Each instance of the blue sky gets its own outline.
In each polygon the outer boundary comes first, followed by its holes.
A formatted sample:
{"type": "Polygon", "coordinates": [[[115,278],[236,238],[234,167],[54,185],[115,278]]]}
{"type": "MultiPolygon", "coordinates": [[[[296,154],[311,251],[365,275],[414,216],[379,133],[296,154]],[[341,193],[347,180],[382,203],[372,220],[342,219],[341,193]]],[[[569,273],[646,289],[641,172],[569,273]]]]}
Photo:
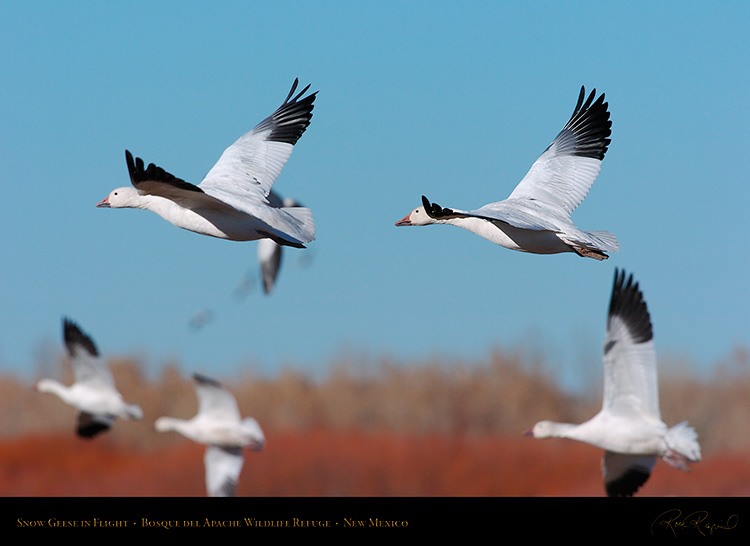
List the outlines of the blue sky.
{"type": "Polygon", "coordinates": [[[615,266],[635,273],[651,310],[658,354],[685,356],[703,372],[750,340],[747,147],[750,142],[748,4],[740,2],[606,2],[5,2],[0,7],[0,134],[3,198],[0,202],[0,371],[32,379],[40,362],[61,350],[61,317],[70,316],[94,337],[105,355],[143,357],[150,374],[177,360],[183,369],[228,377],[249,370],[270,373],[289,365],[316,373],[343,354],[400,361],[440,359],[482,360],[496,347],[544,356],[563,381],[574,386],[599,371],[606,312],[615,266]],[[95,209],[112,188],[128,184],[124,149],[189,181],[199,182],[225,148],[281,104],[295,77],[319,92],[312,121],[273,188],[282,195],[293,197],[313,209],[318,235],[307,251],[289,250],[274,294],[263,297],[258,282],[242,302],[232,294],[246,275],[257,275],[256,244],[218,240],[177,229],[148,211],[95,209]],[[506,198],[571,115],[581,85],[606,93],[612,120],[612,141],[596,183],[572,218],[582,229],[613,231],[622,248],[605,263],[566,255],[536,256],[506,250],[463,230],[442,226],[397,229],[393,223],[419,204],[422,193],[443,206],[469,209],[506,198]],[[210,308],[214,319],[199,331],[189,327],[191,316],[210,308]]]}

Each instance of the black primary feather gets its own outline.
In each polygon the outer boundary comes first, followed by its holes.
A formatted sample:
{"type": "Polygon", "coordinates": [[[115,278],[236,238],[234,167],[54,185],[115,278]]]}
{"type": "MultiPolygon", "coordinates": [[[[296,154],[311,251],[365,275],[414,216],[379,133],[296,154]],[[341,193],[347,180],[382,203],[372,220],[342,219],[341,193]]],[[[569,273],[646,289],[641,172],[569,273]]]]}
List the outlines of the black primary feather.
{"type": "Polygon", "coordinates": [[[81,331],[77,324],[68,318],[63,318],[63,331],[64,341],[70,355],[74,357],[72,348],[76,345],[81,345],[89,353],[94,356],[98,356],[99,353],[97,348],[91,337],[81,331]]]}
{"type": "Polygon", "coordinates": [[[585,90],[582,86],[576,106],[570,119],[560,133],[571,132],[575,137],[575,141],[573,155],[587,157],[602,160],[611,141],[610,137],[612,124],[608,108],[608,103],[604,102],[604,94],[600,95],[598,99],[592,104],[597,89],[593,90],[584,103],[585,90]]]}
{"type": "Polygon", "coordinates": [[[184,181],[167,172],[162,168],[151,163],[144,170],[144,163],[142,159],[137,157],[134,159],[130,152],[126,149],[125,153],[127,166],[131,181],[134,187],[138,188],[139,184],[150,181],[168,184],[181,189],[203,193],[203,191],[198,186],[184,181]]]}
{"type": "Polygon", "coordinates": [[[627,278],[625,271],[616,269],[608,316],[608,325],[613,316],[617,316],[626,323],[635,343],[643,343],[653,339],[653,329],[646,303],[640,290],[638,283],[634,281],[631,273],[627,278]]]}

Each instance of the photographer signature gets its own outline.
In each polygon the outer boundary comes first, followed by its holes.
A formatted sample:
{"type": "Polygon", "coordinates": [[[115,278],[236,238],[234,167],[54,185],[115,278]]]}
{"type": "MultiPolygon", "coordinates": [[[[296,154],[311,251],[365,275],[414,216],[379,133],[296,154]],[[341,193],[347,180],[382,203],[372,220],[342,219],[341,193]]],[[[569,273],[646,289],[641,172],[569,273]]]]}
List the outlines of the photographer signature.
{"type": "Polygon", "coordinates": [[[655,519],[651,526],[651,532],[653,535],[655,528],[659,527],[665,530],[670,530],[675,537],[678,531],[695,530],[703,536],[708,536],[719,530],[732,530],[738,525],[738,516],[734,514],[728,517],[725,521],[716,523],[708,520],[708,511],[695,511],[683,517],[681,509],[672,509],[664,512],[655,519]]]}

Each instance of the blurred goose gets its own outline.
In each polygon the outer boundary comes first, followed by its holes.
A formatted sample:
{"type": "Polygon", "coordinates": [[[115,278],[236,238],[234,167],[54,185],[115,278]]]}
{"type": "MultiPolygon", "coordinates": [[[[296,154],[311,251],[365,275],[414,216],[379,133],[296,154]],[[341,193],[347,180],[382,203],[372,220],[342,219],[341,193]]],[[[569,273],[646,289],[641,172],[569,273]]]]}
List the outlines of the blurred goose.
{"type": "Polygon", "coordinates": [[[611,126],[610,115],[603,94],[594,102],[595,89],[584,102],[585,90],[582,86],[575,109],[570,119],[551,144],[537,160],[509,197],[502,201],[488,204],[478,209],[466,211],[452,208],[444,208],[422,196],[422,205],[398,222],[395,226],[410,226],[436,224],[448,224],[466,229],[501,246],[514,250],[539,254],[574,252],[581,256],[602,260],[608,258],[606,252],[615,252],[620,248],[614,235],[603,231],[582,231],[570,220],[570,214],[584,199],[598,174],[602,160],[610,142],[611,126]]]}
{"type": "Polygon", "coordinates": [[[596,416],[580,425],[542,421],[525,433],[536,438],[568,438],[592,444],[605,450],[602,462],[603,480],[608,496],[631,496],[647,481],[658,456],[670,465],[681,470],[688,470],[688,463],[700,461],[701,454],[696,431],[685,422],[668,429],[661,419],[658,396],[657,365],[652,336],[652,326],[646,304],[637,283],[633,282],[632,274],[625,280],[625,272],[616,271],[608,315],[607,332],[604,347],[604,388],[602,409],[596,416]]]}
{"type": "Polygon", "coordinates": [[[175,431],[194,441],[208,446],[204,458],[207,491],[209,496],[233,496],[244,461],[242,451],[244,447],[260,451],[265,445],[265,437],[257,421],[251,418],[241,419],[237,403],[233,395],[215,380],[198,374],[194,375],[199,406],[198,412],[192,419],[186,420],[164,417],[157,419],[154,425],[157,431],[175,431]]]}
{"type": "Polygon", "coordinates": [[[302,98],[309,85],[292,98],[299,82],[296,78],[285,102],[272,114],[226,149],[222,155],[200,184],[194,185],[176,177],[153,164],[144,169],[144,162],[126,150],[126,162],[133,187],[122,187],[114,190],[96,207],[115,208],[137,208],[151,210],[176,226],[205,235],[237,241],[245,241],[269,238],[278,244],[301,248],[314,239],[315,231],[311,210],[300,207],[274,207],[269,204],[268,198],[271,187],[283,168],[295,145],[310,123],[316,92],[302,98]]]}
{"type": "Polygon", "coordinates": [[[52,379],[42,379],[36,385],[36,390],[56,394],[63,402],[77,408],[77,435],[89,439],[110,428],[117,417],[128,419],[142,419],[142,409],[134,404],[125,403],[116,388],[111,373],[104,362],[100,359],[98,351],[92,339],[73,322],[66,318],[63,322],[63,334],[66,347],[71,360],[75,380],[74,384],[68,387],[52,379]]]}

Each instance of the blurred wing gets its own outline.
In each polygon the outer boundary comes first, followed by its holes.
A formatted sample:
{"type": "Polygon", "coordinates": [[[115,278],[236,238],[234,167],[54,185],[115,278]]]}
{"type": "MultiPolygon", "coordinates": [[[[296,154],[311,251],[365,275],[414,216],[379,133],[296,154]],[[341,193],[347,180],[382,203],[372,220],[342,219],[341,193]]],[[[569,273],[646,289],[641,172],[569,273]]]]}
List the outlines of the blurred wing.
{"type": "Polygon", "coordinates": [[[213,497],[232,497],[235,493],[240,473],[244,462],[242,452],[242,448],[227,448],[216,446],[208,446],[204,456],[204,462],[206,474],[206,485],[208,496],[213,497]]]}
{"type": "Polygon", "coordinates": [[[196,390],[199,404],[198,413],[200,415],[220,420],[232,419],[239,422],[240,415],[236,400],[232,394],[219,383],[212,379],[195,373],[193,377],[196,383],[196,390]]]}
{"type": "Polygon", "coordinates": [[[257,249],[258,257],[261,267],[261,274],[264,293],[269,294],[273,289],[280,267],[282,255],[282,247],[274,241],[270,239],[259,239],[257,249]]]}
{"type": "Polygon", "coordinates": [[[608,496],[615,497],[632,496],[648,479],[656,461],[655,456],[628,455],[606,451],[602,459],[602,473],[606,492],[608,496]]]}
{"type": "Polygon", "coordinates": [[[102,432],[108,430],[114,423],[115,417],[110,415],[96,414],[85,412],[78,412],[77,427],[76,431],[78,435],[84,438],[91,438],[102,432]]]}
{"type": "Polygon", "coordinates": [[[295,145],[310,123],[316,92],[300,99],[310,86],[306,86],[295,98],[291,98],[298,84],[296,79],[284,103],[272,114],[226,149],[218,161],[208,173],[198,187],[208,194],[238,209],[252,214],[253,210],[248,210],[248,201],[266,204],[271,187],[283,168],[295,145]]]}
{"type": "Polygon", "coordinates": [[[625,280],[625,271],[616,271],[610,304],[604,350],[604,382],[603,409],[620,416],[637,415],[646,415],[660,419],[656,357],[654,352],[652,326],[647,307],[637,283],[633,281],[632,274],[625,280]]]}
{"type": "Polygon", "coordinates": [[[528,172],[508,198],[534,199],[561,207],[569,214],[578,206],[588,193],[599,172],[602,160],[610,142],[611,122],[603,94],[592,104],[596,92],[595,88],[584,103],[584,87],[582,87],[575,110],[568,122],[552,143],[536,161],[528,172]]]}
{"type": "Polygon", "coordinates": [[[114,389],[114,381],[109,370],[101,360],[96,346],[91,338],[86,334],[72,321],[66,318],[63,321],[63,336],[73,369],[76,383],[105,386],[114,389]]]}

